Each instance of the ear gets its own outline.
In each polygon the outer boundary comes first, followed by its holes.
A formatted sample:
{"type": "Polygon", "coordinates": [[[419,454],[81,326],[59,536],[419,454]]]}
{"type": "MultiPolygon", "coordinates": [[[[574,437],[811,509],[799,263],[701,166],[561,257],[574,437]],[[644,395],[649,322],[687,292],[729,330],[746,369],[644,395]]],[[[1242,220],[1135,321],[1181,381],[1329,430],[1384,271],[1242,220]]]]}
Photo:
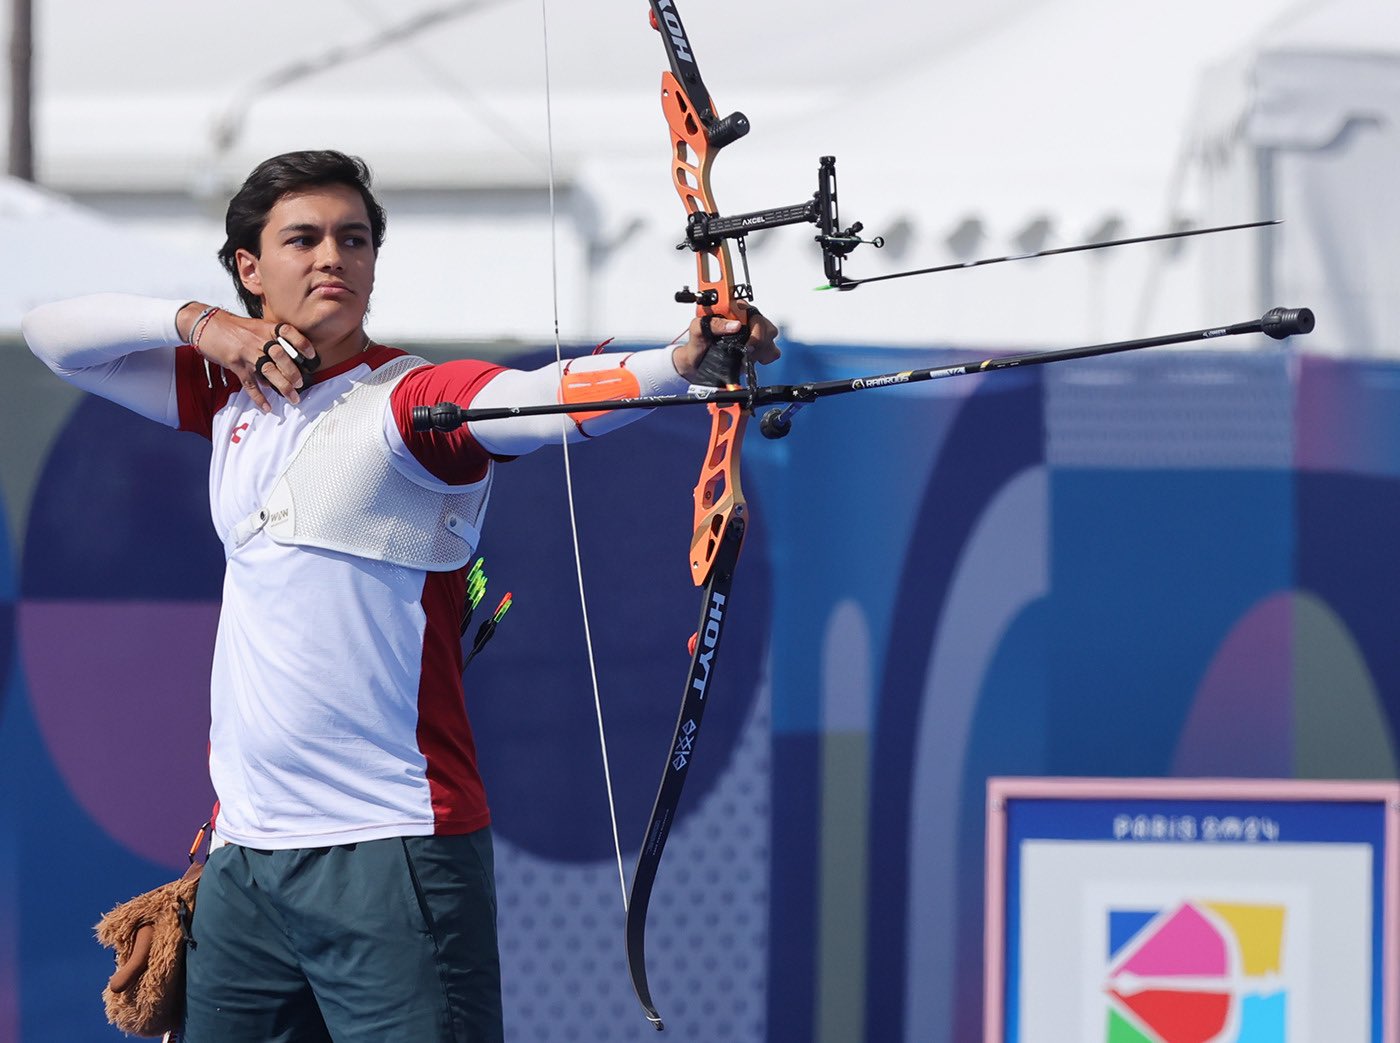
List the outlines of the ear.
{"type": "Polygon", "coordinates": [[[264,293],[261,281],[259,258],[246,249],[241,248],[236,251],[235,258],[237,269],[241,283],[249,292],[258,297],[263,297],[264,293]]]}

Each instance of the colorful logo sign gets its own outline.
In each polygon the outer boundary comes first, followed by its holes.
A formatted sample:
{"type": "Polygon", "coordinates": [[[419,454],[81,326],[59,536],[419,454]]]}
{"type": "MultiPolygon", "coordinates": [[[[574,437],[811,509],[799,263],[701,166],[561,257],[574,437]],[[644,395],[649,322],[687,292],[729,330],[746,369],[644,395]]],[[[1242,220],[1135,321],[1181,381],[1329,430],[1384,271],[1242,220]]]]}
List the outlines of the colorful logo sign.
{"type": "Polygon", "coordinates": [[[1106,1043],[1285,1043],[1287,993],[1281,976],[1286,909],[1282,906],[1192,900],[1162,909],[1109,909],[1108,917],[1109,946],[1106,1043]]]}

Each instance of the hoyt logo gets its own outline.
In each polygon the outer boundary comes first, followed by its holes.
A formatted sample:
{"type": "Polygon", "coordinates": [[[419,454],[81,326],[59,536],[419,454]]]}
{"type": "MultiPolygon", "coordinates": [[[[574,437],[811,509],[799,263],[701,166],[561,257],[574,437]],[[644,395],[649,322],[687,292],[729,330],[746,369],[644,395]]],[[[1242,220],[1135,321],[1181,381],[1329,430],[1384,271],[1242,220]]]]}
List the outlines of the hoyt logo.
{"type": "Polygon", "coordinates": [[[689,50],[689,46],[679,19],[675,12],[671,9],[673,5],[673,0],[660,0],[657,7],[666,26],[666,30],[669,34],[673,42],[677,58],[694,64],[694,59],[689,50]]]}
{"type": "Polygon", "coordinates": [[[675,770],[679,771],[685,768],[693,751],[694,737],[699,725],[692,719],[686,721],[680,730],[681,734],[676,746],[671,764],[675,770]]]}
{"type": "Polygon", "coordinates": [[[718,593],[712,593],[711,603],[701,639],[705,650],[697,657],[696,666],[704,671],[693,676],[692,686],[699,694],[700,699],[704,700],[711,671],[713,658],[716,652],[723,625],[725,597],[718,593]]]}
{"type": "MultiPolygon", "coordinates": [[[[723,627],[725,599],[724,595],[712,592],[710,606],[702,634],[696,635],[704,649],[697,655],[691,685],[703,702],[705,697],[715,655],[723,627]]],[[[680,735],[673,753],[671,764],[674,770],[681,771],[687,766],[693,750],[694,737],[698,729],[698,724],[693,718],[686,721],[680,730],[680,735]]]]}

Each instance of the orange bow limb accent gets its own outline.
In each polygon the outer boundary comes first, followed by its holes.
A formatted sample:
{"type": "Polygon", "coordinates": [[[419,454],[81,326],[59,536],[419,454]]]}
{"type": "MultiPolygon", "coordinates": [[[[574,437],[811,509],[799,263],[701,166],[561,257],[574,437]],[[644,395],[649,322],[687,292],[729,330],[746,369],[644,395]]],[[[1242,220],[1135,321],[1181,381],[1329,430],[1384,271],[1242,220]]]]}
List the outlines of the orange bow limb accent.
{"type": "MultiPolygon", "coordinates": [[[[719,212],[714,202],[710,182],[711,167],[718,150],[712,147],[687,95],[673,74],[665,71],[662,76],[662,107],[671,131],[673,146],[673,182],[688,214],[719,212]]],[[[701,314],[715,315],[724,318],[734,318],[733,266],[727,240],[697,251],[698,292],[712,291],[715,296],[714,304],[698,309],[701,314]]]]}
{"type": "Polygon", "coordinates": [[[745,504],[739,476],[739,448],[749,415],[737,404],[722,406],[712,404],[708,407],[712,418],[709,450],[694,490],[695,526],[691,549],[692,579],[696,586],[704,586],[709,578],[722,535],[732,515],[745,513],[745,504]]]}

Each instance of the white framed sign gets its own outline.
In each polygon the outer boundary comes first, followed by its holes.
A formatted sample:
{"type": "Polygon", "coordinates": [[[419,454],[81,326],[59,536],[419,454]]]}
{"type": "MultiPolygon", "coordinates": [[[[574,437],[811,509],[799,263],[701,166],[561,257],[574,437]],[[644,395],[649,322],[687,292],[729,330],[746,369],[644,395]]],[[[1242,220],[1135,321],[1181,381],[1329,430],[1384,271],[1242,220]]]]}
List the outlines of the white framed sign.
{"type": "Polygon", "coordinates": [[[1279,780],[995,778],[988,785],[985,1026],[987,1043],[1304,1043],[1397,1043],[1397,907],[1400,897],[1400,783],[1279,780]]]}

